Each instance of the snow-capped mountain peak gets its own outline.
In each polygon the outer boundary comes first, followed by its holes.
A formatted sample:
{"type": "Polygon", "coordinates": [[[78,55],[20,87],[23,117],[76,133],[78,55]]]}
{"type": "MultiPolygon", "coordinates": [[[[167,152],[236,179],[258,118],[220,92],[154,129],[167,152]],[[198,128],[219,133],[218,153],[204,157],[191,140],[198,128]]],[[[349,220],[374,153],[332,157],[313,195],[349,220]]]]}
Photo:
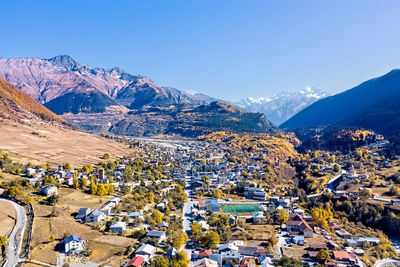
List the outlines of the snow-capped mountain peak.
{"type": "Polygon", "coordinates": [[[298,112],[307,107],[316,101],[323,98],[328,96],[328,93],[310,86],[296,92],[283,92],[273,95],[269,97],[248,97],[233,104],[239,107],[251,112],[257,112],[264,113],[269,120],[278,125],[282,123],[298,112]]]}

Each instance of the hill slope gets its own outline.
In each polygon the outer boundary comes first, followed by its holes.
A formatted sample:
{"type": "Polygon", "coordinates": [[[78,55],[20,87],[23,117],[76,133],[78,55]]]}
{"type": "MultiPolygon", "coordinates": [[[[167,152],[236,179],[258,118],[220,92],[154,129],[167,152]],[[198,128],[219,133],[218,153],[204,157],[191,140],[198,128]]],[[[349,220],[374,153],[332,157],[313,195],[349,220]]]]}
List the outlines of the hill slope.
{"type": "Polygon", "coordinates": [[[63,122],[58,116],[40,104],[32,97],[28,94],[14,87],[2,79],[0,79],[0,116],[4,118],[13,119],[41,119],[47,121],[63,122]]]}
{"type": "Polygon", "coordinates": [[[400,109],[400,104],[398,100],[400,95],[400,70],[393,70],[385,75],[365,82],[351,89],[339,94],[325,98],[313,104],[300,112],[281,125],[283,129],[293,130],[301,128],[316,127],[327,125],[352,126],[356,126],[363,127],[375,130],[384,134],[388,132],[389,129],[395,127],[399,130],[400,126],[396,117],[400,109]]]}

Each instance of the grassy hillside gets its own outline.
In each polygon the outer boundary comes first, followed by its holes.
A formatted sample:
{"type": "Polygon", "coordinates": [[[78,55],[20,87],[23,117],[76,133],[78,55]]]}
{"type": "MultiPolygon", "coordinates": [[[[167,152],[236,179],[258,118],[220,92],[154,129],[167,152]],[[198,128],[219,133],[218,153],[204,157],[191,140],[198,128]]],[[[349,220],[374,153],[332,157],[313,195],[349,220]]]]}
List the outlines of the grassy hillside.
{"type": "Polygon", "coordinates": [[[3,115],[3,117],[12,118],[23,118],[23,115],[29,115],[29,113],[35,115],[44,120],[51,121],[55,121],[62,122],[62,120],[55,114],[40,104],[32,97],[26,93],[14,87],[1,78],[0,81],[0,115],[3,115]]]}

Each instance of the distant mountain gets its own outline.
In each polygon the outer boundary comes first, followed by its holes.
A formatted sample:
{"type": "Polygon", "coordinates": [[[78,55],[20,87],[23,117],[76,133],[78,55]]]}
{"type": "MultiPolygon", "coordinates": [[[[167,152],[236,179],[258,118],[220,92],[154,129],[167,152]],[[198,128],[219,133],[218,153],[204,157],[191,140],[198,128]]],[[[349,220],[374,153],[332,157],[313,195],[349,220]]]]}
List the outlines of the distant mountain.
{"type": "Polygon", "coordinates": [[[14,87],[2,79],[0,79],[0,117],[8,119],[19,120],[41,120],[49,122],[54,122],[63,123],[63,121],[55,114],[37,102],[36,100],[26,93],[14,87]]]}
{"type": "Polygon", "coordinates": [[[70,114],[62,115],[65,119],[81,128],[91,132],[136,136],[149,136],[162,134],[175,135],[179,135],[187,137],[195,137],[215,131],[246,132],[254,132],[259,133],[279,131],[279,128],[266,120],[264,115],[260,113],[250,113],[228,104],[219,102],[211,102],[213,103],[202,105],[179,105],[161,106],[157,107],[153,106],[147,106],[138,110],[133,110],[123,113],[114,112],[112,113],[108,112],[100,114],[88,114],[81,113],[76,115],[70,114]]]}
{"type": "MultiPolygon", "coordinates": [[[[132,75],[118,68],[105,69],[99,68],[94,68],[81,64],[69,56],[63,55],[49,59],[33,58],[0,58],[0,77],[29,94],[42,104],[61,98],[52,103],[57,103],[57,115],[69,112],[103,112],[107,107],[118,104],[136,109],[148,105],[159,105],[182,104],[197,105],[211,103],[214,99],[201,95],[194,95],[169,87],[161,87],[146,77],[132,75]],[[86,96],[95,96],[96,100],[83,105],[86,96]]],[[[55,105],[51,104],[50,109],[55,105]]]]}
{"type": "Polygon", "coordinates": [[[394,70],[382,76],[369,80],[351,89],[339,94],[322,99],[297,114],[281,125],[282,128],[292,130],[303,128],[326,126],[355,126],[373,130],[388,136],[397,136],[400,132],[400,70],[394,70]]]}
{"type": "Polygon", "coordinates": [[[227,130],[237,132],[266,132],[279,130],[276,126],[267,121],[261,113],[250,113],[226,103],[215,102],[213,98],[199,94],[194,95],[171,87],[161,87],[146,77],[127,73],[119,68],[104,69],[100,68],[94,68],[81,64],[69,56],[57,56],[51,59],[29,58],[0,58],[0,76],[15,86],[28,93],[41,103],[64,119],[88,131],[99,133],[110,133],[130,135],[179,134],[187,136],[195,136],[215,130],[227,130]]]}
{"type": "Polygon", "coordinates": [[[268,120],[278,125],[282,123],[291,117],[298,112],[307,107],[316,101],[328,96],[328,94],[321,90],[309,87],[304,90],[302,90],[292,93],[283,92],[273,96],[269,97],[264,97],[256,98],[248,97],[248,98],[235,103],[234,104],[239,107],[247,111],[252,112],[259,112],[265,114],[268,120]]]}

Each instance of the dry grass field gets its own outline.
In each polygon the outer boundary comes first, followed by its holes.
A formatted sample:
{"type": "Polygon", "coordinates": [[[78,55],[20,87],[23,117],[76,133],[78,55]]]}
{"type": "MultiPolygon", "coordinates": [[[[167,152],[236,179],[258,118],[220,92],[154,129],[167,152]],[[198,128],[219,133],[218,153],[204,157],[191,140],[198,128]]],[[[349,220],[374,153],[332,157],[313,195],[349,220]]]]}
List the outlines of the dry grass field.
{"type": "Polygon", "coordinates": [[[119,157],[129,154],[130,150],[126,144],[123,144],[94,135],[57,126],[34,123],[30,123],[22,124],[8,120],[0,119],[0,149],[9,153],[11,158],[17,162],[24,163],[30,162],[34,164],[48,163],[52,165],[57,165],[68,162],[76,166],[82,166],[89,163],[94,164],[99,162],[101,156],[107,153],[113,158],[119,157]]]}
{"type": "Polygon", "coordinates": [[[113,197],[111,196],[102,196],[92,195],[84,193],[80,190],[76,190],[71,188],[59,188],[60,195],[60,199],[58,203],[58,207],[66,209],[72,212],[78,212],[79,208],[86,207],[92,210],[100,207],[113,197]]]}
{"type": "Polygon", "coordinates": [[[5,235],[10,232],[11,232],[14,226],[16,217],[16,213],[14,207],[9,203],[2,201],[0,201],[0,235],[5,235]]]}
{"type": "Polygon", "coordinates": [[[32,248],[32,259],[55,264],[58,256],[58,252],[54,251],[56,244],[62,240],[66,234],[73,234],[81,236],[87,243],[88,249],[92,252],[90,257],[86,260],[100,263],[106,263],[113,262],[118,264],[111,266],[119,266],[120,262],[125,263],[128,259],[122,255],[127,246],[136,242],[134,239],[121,236],[111,235],[106,235],[96,230],[94,230],[89,226],[79,223],[74,220],[73,215],[80,207],[89,207],[92,209],[100,208],[110,197],[103,197],[88,195],[77,190],[64,188],[60,189],[61,197],[59,202],[56,206],[57,213],[57,217],[50,217],[53,207],[39,204],[34,204],[35,218],[33,231],[32,248]],[[56,240],[52,242],[50,241],[53,234],[56,240]]]}

